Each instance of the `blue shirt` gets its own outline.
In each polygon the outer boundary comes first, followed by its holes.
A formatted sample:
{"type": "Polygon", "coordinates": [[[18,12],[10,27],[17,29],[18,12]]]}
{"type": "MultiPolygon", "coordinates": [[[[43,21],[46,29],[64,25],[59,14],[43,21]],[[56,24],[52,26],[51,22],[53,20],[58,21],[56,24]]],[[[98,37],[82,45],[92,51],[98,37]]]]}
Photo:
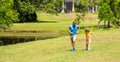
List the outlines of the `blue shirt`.
{"type": "Polygon", "coordinates": [[[69,35],[71,36],[75,36],[77,34],[77,30],[81,27],[78,25],[74,25],[76,26],[70,25],[69,28],[69,30],[73,33],[69,35]]]}

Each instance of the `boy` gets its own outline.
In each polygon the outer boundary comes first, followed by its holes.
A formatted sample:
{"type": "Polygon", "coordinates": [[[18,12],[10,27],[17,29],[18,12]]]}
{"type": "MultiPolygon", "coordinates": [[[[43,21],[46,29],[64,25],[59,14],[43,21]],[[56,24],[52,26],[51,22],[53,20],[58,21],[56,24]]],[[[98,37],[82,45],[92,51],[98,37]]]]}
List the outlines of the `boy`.
{"type": "Polygon", "coordinates": [[[92,34],[89,28],[86,28],[85,32],[86,42],[86,50],[90,51],[91,50],[90,46],[91,38],[91,34],[92,34]]]}

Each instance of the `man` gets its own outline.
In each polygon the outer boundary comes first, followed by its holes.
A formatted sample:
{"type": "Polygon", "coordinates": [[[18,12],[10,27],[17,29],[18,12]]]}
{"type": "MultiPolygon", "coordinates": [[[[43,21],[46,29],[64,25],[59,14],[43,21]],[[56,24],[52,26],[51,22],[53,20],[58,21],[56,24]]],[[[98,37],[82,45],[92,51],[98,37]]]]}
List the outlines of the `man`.
{"type": "Polygon", "coordinates": [[[79,27],[80,28],[78,24],[77,26],[75,21],[73,21],[72,25],[69,26],[69,30],[70,36],[72,47],[72,51],[76,50],[75,49],[75,47],[76,35],[78,32],[79,27]]]}

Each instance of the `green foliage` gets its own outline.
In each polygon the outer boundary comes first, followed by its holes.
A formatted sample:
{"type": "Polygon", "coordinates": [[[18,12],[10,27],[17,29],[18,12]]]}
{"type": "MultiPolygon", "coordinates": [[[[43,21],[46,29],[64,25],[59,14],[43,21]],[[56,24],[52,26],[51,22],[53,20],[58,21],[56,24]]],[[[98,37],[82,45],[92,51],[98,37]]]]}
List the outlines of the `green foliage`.
{"type": "Polygon", "coordinates": [[[112,23],[115,27],[119,27],[120,25],[120,21],[116,18],[114,16],[112,23]]]}
{"type": "Polygon", "coordinates": [[[78,24],[82,22],[80,21],[84,21],[84,18],[87,12],[88,12],[89,6],[89,1],[87,0],[78,0],[77,4],[78,8],[75,8],[75,12],[80,12],[81,14],[82,15],[77,14],[76,17],[75,22],[76,20],[78,24]],[[80,6],[82,7],[79,7],[80,6]]]}
{"type": "Polygon", "coordinates": [[[82,21],[84,21],[84,15],[83,14],[79,15],[81,14],[76,14],[76,16],[75,20],[78,26],[81,22],[82,21]]]}
{"type": "Polygon", "coordinates": [[[19,12],[19,16],[18,19],[19,17],[19,21],[20,23],[27,22],[37,22],[37,15],[36,15],[34,6],[28,1],[16,0],[14,2],[14,9],[17,10],[18,14],[19,12]]]}
{"type": "Polygon", "coordinates": [[[61,8],[62,10],[62,0],[29,0],[31,4],[33,4],[36,10],[39,10],[41,12],[45,12],[53,14],[56,14],[57,16],[58,10],[59,12],[61,8]]]}
{"type": "Polygon", "coordinates": [[[89,7],[89,2],[86,0],[78,0],[77,5],[77,6],[81,6],[81,8],[76,8],[76,11],[81,12],[87,12],[89,7]]]}
{"type": "Polygon", "coordinates": [[[27,11],[30,15],[30,13],[34,13],[34,9],[33,5],[32,5],[28,2],[24,2],[18,1],[20,11],[22,11],[26,13],[27,11]]]}
{"type": "Polygon", "coordinates": [[[111,10],[113,11],[114,17],[115,17],[113,22],[116,27],[120,26],[120,0],[113,0],[110,2],[111,10]]]}
{"type": "Polygon", "coordinates": [[[79,24],[80,22],[81,24],[80,18],[81,20],[81,16],[78,14],[77,13],[75,20],[78,26],[79,24]]]}
{"type": "Polygon", "coordinates": [[[88,4],[94,6],[100,2],[100,0],[89,0],[90,4],[88,4]]]}
{"type": "Polygon", "coordinates": [[[99,14],[98,15],[100,16],[98,16],[100,20],[103,20],[108,21],[112,20],[113,16],[113,14],[111,10],[109,5],[105,3],[103,4],[102,5],[99,9],[99,14]]]}
{"type": "Polygon", "coordinates": [[[0,27],[1,29],[5,29],[9,27],[10,27],[13,22],[17,22],[18,18],[17,19],[18,15],[17,11],[13,9],[13,4],[14,4],[13,0],[2,0],[0,4],[0,27]]]}
{"type": "Polygon", "coordinates": [[[13,22],[36,22],[37,20],[37,16],[35,12],[35,11],[33,4],[32,6],[30,2],[29,4],[29,1],[15,0],[1,0],[3,1],[0,0],[1,1],[0,4],[0,27],[1,29],[5,29],[11,26],[13,22]]]}
{"type": "Polygon", "coordinates": [[[101,7],[99,9],[99,14],[98,15],[100,16],[98,16],[101,21],[104,20],[104,21],[108,21],[108,28],[110,24],[111,21],[113,24],[114,25],[117,27],[120,26],[120,20],[119,22],[120,17],[119,13],[120,15],[120,4],[119,6],[120,2],[119,0],[101,0],[100,3],[101,7]]]}
{"type": "Polygon", "coordinates": [[[45,12],[53,14],[56,14],[57,16],[57,12],[58,11],[54,10],[54,5],[52,3],[48,3],[45,9],[45,12]]]}
{"type": "Polygon", "coordinates": [[[62,7],[62,1],[60,0],[44,0],[40,2],[39,3],[37,9],[38,7],[41,12],[45,12],[53,14],[56,14],[57,16],[57,11],[54,9],[61,9],[62,7]]]}

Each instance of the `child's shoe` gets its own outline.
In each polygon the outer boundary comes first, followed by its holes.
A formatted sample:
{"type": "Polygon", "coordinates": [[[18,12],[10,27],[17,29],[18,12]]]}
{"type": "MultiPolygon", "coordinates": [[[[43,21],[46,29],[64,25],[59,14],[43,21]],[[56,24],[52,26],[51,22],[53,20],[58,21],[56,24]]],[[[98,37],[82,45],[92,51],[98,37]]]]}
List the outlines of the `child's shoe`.
{"type": "Polygon", "coordinates": [[[85,50],[89,51],[92,50],[90,49],[92,48],[89,48],[85,50]]]}

